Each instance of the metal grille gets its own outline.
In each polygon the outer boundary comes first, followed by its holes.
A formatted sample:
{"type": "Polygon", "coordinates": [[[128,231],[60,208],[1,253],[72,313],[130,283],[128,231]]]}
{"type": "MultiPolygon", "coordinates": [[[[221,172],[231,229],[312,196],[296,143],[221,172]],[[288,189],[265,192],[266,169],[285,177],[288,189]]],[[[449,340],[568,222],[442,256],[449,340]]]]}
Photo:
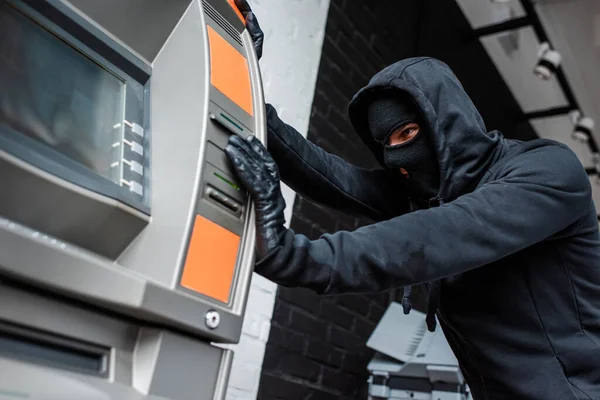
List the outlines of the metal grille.
{"type": "Polygon", "coordinates": [[[228,33],[230,37],[234,39],[239,45],[244,46],[242,41],[241,36],[233,26],[223,17],[215,10],[213,6],[209,4],[206,0],[203,0],[202,2],[205,13],[209,16],[222,28],[228,33]]]}

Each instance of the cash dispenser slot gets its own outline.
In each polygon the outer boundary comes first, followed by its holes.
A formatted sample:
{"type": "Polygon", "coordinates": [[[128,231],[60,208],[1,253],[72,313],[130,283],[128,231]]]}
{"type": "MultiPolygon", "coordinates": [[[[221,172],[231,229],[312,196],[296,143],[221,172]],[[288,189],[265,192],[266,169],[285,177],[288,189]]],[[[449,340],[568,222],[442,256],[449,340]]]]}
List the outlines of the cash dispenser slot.
{"type": "Polygon", "coordinates": [[[107,377],[110,353],[110,349],[103,348],[74,340],[56,336],[52,334],[42,332],[10,324],[0,323],[0,356],[29,363],[41,365],[99,377],[107,377]]]}
{"type": "Polygon", "coordinates": [[[219,208],[226,212],[240,222],[244,212],[246,196],[245,192],[233,178],[211,164],[207,163],[205,167],[203,187],[203,197],[211,203],[219,206],[219,208]]]}

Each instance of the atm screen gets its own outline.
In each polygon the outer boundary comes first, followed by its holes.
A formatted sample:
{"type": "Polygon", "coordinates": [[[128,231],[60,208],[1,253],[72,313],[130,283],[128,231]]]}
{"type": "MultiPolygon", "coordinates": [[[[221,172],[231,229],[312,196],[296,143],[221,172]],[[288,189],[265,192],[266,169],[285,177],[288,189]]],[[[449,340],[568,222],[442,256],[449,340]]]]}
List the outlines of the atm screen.
{"type": "Polygon", "coordinates": [[[0,7],[0,149],[62,179],[104,195],[121,200],[139,209],[147,207],[148,145],[147,131],[149,89],[146,81],[138,81],[95,51],[98,47],[89,48],[89,38],[75,37],[45,15],[19,1],[2,1],[0,7]]]}
{"type": "Polygon", "coordinates": [[[122,135],[125,104],[125,82],[22,14],[6,5],[0,5],[0,109],[0,122],[8,132],[27,136],[46,145],[104,177],[111,179],[111,164],[116,161],[111,147],[122,135]]]}

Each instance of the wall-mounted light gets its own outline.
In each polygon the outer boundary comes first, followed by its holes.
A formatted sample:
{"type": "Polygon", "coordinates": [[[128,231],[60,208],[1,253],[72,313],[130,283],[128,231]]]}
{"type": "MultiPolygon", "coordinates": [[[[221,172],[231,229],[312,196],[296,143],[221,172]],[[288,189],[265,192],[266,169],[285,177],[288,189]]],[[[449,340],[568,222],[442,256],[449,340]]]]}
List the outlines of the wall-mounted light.
{"type": "Polygon", "coordinates": [[[544,80],[548,80],[555,74],[557,70],[560,65],[562,58],[559,52],[555,50],[551,49],[549,43],[545,42],[540,45],[538,52],[538,61],[533,71],[535,75],[544,80]]]}
{"type": "Polygon", "coordinates": [[[592,136],[595,126],[595,121],[591,118],[585,117],[578,111],[574,111],[570,113],[571,120],[574,126],[572,134],[572,138],[577,141],[581,143],[587,144],[590,140],[592,136]]]}
{"type": "Polygon", "coordinates": [[[501,4],[507,4],[511,2],[513,0],[491,0],[492,3],[501,4]]]}

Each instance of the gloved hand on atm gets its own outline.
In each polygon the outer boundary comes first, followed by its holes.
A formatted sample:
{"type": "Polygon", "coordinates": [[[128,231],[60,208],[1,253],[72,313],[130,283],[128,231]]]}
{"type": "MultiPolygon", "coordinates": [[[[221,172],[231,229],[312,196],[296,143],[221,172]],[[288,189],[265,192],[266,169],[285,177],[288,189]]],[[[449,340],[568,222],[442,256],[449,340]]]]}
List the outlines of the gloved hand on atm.
{"type": "Polygon", "coordinates": [[[256,17],[247,1],[248,0],[235,0],[235,4],[242,14],[245,19],[246,23],[246,28],[251,36],[256,54],[259,60],[262,56],[263,48],[264,34],[260,26],[256,17]]]}
{"type": "Polygon", "coordinates": [[[285,219],[284,214],[285,202],[281,192],[279,173],[275,162],[261,142],[255,136],[250,136],[247,141],[236,135],[232,135],[225,150],[232,163],[239,179],[244,187],[249,191],[254,203],[256,232],[256,251],[258,260],[266,257],[271,251],[277,247],[285,231],[285,219]]]}

